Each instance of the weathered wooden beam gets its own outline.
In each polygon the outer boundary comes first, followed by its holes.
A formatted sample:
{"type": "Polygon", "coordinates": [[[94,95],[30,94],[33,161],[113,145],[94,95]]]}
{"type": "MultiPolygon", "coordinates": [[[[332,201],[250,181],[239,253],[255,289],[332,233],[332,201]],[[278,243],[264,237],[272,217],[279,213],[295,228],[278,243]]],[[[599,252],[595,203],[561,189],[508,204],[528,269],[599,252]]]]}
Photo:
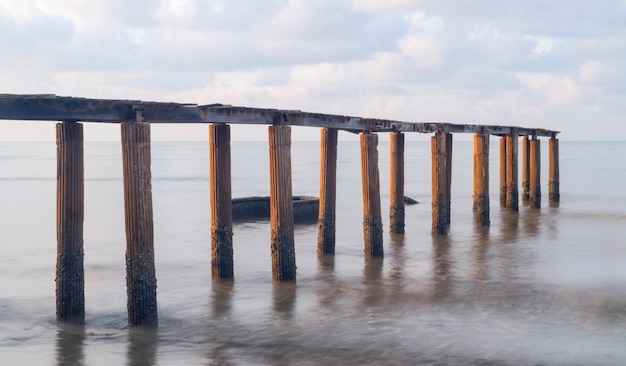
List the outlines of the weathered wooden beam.
{"type": "Polygon", "coordinates": [[[322,128],[321,133],[320,160],[320,191],[319,204],[318,227],[318,245],[317,249],[318,255],[335,254],[335,230],[336,208],[336,177],[337,155],[338,130],[334,129],[322,128]]]}
{"type": "Polygon", "coordinates": [[[500,185],[500,207],[506,207],[507,197],[507,185],[506,187],[507,181],[507,158],[506,137],[501,137],[499,143],[500,161],[499,159],[500,185]]]}
{"type": "Polygon", "coordinates": [[[540,176],[540,139],[539,141],[535,135],[529,143],[529,190],[529,198],[530,206],[534,208],[541,208],[541,199],[540,176]]]}
{"type": "Polygon", "coordinates": [[[390,136],[390,223],[390,232],[400,234],[405,233],[405,214],[404,191],[404,134],[399,132],[393,132],[390,136]]]}
{"type": "Polygon", "coordinates": [[[521,145],[522,165],[521,172],[522,170],[522,177],[521,182],[522,192],[521,194],[523,202],[528,202],[530,198],[530,144],[528,136],[523,136],[521,145]]]}
{"type": "Polygon", "coordinates": [[[515,134],[506,135],[506,191],[507,189],[506,198],[506,209],[517,212],[519,209],[518,177],[518,136],[515,134]]]}
{"type": "Polygon", "coordinates": [[[83,128],[82,124],[71,122],[63,122],[56,125],[57,141],[57,255],[56,278],[56,313],[57,321],[62,322],[83,323],[85,314],[83,233],[84,209],[84,185],[83,128]]]}
{"type": "Polygon", "coordinates": [[[474,134],[474,181],[473,204],[473,209],[475,216],[476,224],[483,226],[490,226],[489,186],[489,134],[474,134]]]}
{"type": "Polygon", "coordinates": [[[272,125],[277,118],[283,119],[285,125],[334,128],[358,132],[407,132],[432,133],[438,132],[455,133],[486,133],[500,136],[514,133],[520,136],[530,135],[543,136],[554,136],[558,131],[507,126],[474,125],[437,122],[409,122],[304,112],[300,111],[241,107],[219,104],[203,105],[139,101],[135,100],[115,100],[62,97],[51,95],[0,95],[0,119],[23,120],[77,121],[115,123],[133,120],[137,111],[141,111],[144,118],[152,123],[214,123],[237,124],[259,124],[272,125]]]}
{"type": "Polygon", "coordinates": [[[291,157],[291,127],[280,124],[269,126],[270,174],[270,216],[271,238],[272,274],[273,283],[277,283],[296,280],[296,264],[294,234],[293,205],[292,198],[291,157]]]}
{"type": "Polygon", "coordinates": [[[360,135],[362,178],[363,206],[364,252],[366,258],[377,257],[383,256],[383,234],[380,199],[380,191],[377,147],[378,143],[378,135],[374,133],[364,133],[360,135]]]}
{"type": "Polygon", "coordinates": [[[444,133],[436,133],[431,139],[432,165],[432,234],[444,235],[447,234],[449,225],[447,220],[449,208],[447,204],[447,185],[446,162],[446,138],[444,133]]]}
{"type": "Polygon", "coordinates": [[[549,139],[549,177],[548,181],[549,185],[549,200],[551,204],[557,204],[560,200],[560,192],[559,169],[559,142],[554,135],[549,139]]]}
{"type": "Polygon", "coordinates": [[[227,280],[233,279],[234,273],[232,218],[231,168],[230,133],[230,126],[223,124],[209,124],[210,192],[211,218],[211,246],[212,254],[211,259],[212,277],[214,281],[227,280]]]}
{"type": "Polygon", "coordinates": [[[156,292],[157,284],[154,260],[154,240],[151,180],[150,123],[141,121],[139,117],[137,121],[125,122],[121,124],[125,215],[126,238],[127,242],[126,259],[126,271],[128,316],[129,326],[154,326],[158,325],[156,292]]]}

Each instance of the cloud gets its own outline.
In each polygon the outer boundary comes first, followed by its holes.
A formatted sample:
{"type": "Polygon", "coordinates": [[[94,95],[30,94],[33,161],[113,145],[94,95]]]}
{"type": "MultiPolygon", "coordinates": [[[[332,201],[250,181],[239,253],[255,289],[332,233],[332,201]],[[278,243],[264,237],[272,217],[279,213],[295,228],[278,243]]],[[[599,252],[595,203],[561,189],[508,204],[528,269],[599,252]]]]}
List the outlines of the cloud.
{"type": "Polygon", "coordinates": [[[527,92],[533,95],[538,100],[557,105],[564,105],[578,103],[580,95],[580,90],[576,82],[569,77],[562,77],[546,74],[540,74],[522,73],[517,76],[527,92]]]}
{"type": "Polygon", "coordinates": [[[51,93],[99,98],[125,98],[204,103],[216,102],[263,107],[273,107],[406,120],[445,120],[462,123],[510,123],[547,127],[562,124],[571,130],[576,121],[590,117],[615,124],[626,115],[623,105],[626,63],[626,2],[617,0],[552,2],[532,0],[522,2],[430,0],[318,0],[270,0],[266,1],[224,0],[92,0],[22,1],[0,0],[0,92],[51,93]]]}

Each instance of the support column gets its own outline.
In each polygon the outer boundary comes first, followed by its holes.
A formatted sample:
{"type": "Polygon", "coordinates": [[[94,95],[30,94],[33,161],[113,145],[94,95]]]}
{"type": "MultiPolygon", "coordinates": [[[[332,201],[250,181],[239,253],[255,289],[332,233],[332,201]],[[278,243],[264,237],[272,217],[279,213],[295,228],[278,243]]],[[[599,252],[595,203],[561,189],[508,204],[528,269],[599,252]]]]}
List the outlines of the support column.
{"type": "Polygon", "coordinates": [[[390,232],[400,234],[404,234],[405,220],[404,185],[404,145],[405,137],[403,133],[399,132],[392,132],[390,135],[390,217],[390,232]]]}
{"type": "Polygon", "coordinates": [[[540,208],[541,206],[540,170],[540,140],[537,139],[537,136],[533,136],[533,138],[530,142],[530,162],[529,166],[530,176],[529,188],[530,190],[529,194],[530,206],[536,208],[540,208]]]}
{"type": "Polygon", "coordinates": [[[378,134],[368,132],[360,134],[361,155],[362,177],[363,204],[364,212],[363,226],[364,230],[365,257],[367,258],[383,256],[383,235],[381,212],[378,161],[378,153],[377,149],[378,139],[378,134]]]}
{"type": "Polygon", "coordinates": [[[500,139],[499,149],[500,153],[500,162],[499,160],[500,166],[500,207],[505,208],[507,199],[507,190],[506,181],[507,173],[506,168],[507,164],[506,151],[507,151],[506,146],[506,137],[502,136],[500,139]]]}
{"type": "Polygon", "coordinates": [[[296,265],[294,235],[291,165],[291,126],[277,124],[269,127],[270,171],[270,202],[271,236],[272,278],[274,283],[296,280],[296,265]]]}
{"type": "Polygon", "coordinates": [[[506,185],[506,209],[517,212],[519,209],[518,175],[518,134],[510,134],[506,136],[506,185]]]}
{"type": "Polygon", "coordinates": [[[489,134],[474,134],[474,182],[473,205],[473,210],[475,215],[476,223],[482,226],[490,226],[489,189],[489,134]]]}
{"type": "Polygon", "coordinates": [[[233,279],[234,275],[233,247],[232,238],[232,204],[231,179],[230,126],[225,124],[209,124],[210,192],[211,218],[211,261],[212,277],[214,281],[233,279]]]}
{"type": "Polygon", "coordinates": [[[451,221],[451,200],[452,160],[453,138],[452,133],[445,133],[445,153],[446,175],[446,204],[447,206],[446,215],[447,213],[446,220],[447,225],[450,225],[451,221]]]}
{"type": "Polygon", "coordinates": [[[449,207],[447,203],[447,185],[446,162],[446,138],[444,133],[438,132],[431,139],[432,161],[432,234],[447,234],[448,228],[447,220],[449,207]]]}
{"type": "Polygon", "coordinates": [[[330,128],[322,128],[320,138],[321,142],[320,151],[320,192],[319,203],[318,226],[318,255],[335,254],[335,230],[336,208],[336,176],[337,154],[338,130],[330,128]]]}
{"type": "Polygon", "coordinates": [[[522,188],[522,194],[521,194],[523,202],[528,202],[530,198],[530,144],[528,136],[523,136],[522,141],[522,153],[521,151],[522,159],[522,180],[521,184],[522,188]]]}
{"type": "Polygon", "coordinates": [[[155,272],[154,257],[153,213],[152,204],[151,177],[150,123],[143,122],[139,114],[137,121],[121,122],[122,150],[125,212],[126,238],[127,242],[126,259],[127,304],[128,310],[129,326],[154,326],[158,325],[156,292],[157,284],[155,272]]]}
{"type": "Polygon", "coordinates": [[[83,323],[85,315],[83,249],[84,193],[83,125],[75,122],[61,122],[56,125],[57,143],[57,255],[56,278],[56,316],[58,322],[68,322],[83,323]]]}
{"type": "Polygon", "coordinates": [[[557,138],[553,135],[549,141],[549,199],[550,203],[556,203],[560,201],[560,197],[559,164],[559,142],[557,138]]]}

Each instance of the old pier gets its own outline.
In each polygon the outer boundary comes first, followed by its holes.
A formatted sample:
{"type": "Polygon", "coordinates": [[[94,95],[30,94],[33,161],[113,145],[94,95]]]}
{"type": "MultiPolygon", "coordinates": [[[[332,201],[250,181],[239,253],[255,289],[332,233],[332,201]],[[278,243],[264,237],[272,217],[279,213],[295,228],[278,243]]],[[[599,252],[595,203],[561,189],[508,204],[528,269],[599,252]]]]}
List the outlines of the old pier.
{"type": "Polygon", "coordinates": [[[277,283],[296,280],[296,270],[291,175],[291,128],[301,126],[321,128],[319,220],[318,225],[318,255],[335,254],[336,182],[338,131],[342,130],[360,134],[362,178],[364,254],[366,258],[383,256],[383,237],[378,160],[378,134],[390,132],[390,233],[403,234],[405,226],[404,194],[404,138],[406,133],[432,134],[432,235],[446,235],[450,225],[453,133],[474,133],[474,172],[473,207],[476,224],[484,226],[490,225],[489,178],[489,136],[500,137],[500,207],[514,212],[519,210],[518,171],[518,139],[522,138],[522,200],[538,210],[541,205],[540,168],[540,137],[549,137],[548,200],[553,205],[559,201],[559,164],[557,131],[509,126],[475,125],[432,122],[409,122],[312,113],[289,110],[251,108],[218,104],[204,105],[63,97],[52,95],[0,95],[0,119],[57,121],[57,251],[56,296],[57,320],[61,322],[84,322],[85,310],[83,252],[84,191],[83,122],[121,124],[126,242],[127,311],[130,326],[157,325],[156,280],[152,207],[150,129],[151,123],[207,123],[210,156],[211,268],[213,281],[234,279],[231,173],[230,124],[268,124],[270,167],[270,201],[272,280],[277,283]]]}

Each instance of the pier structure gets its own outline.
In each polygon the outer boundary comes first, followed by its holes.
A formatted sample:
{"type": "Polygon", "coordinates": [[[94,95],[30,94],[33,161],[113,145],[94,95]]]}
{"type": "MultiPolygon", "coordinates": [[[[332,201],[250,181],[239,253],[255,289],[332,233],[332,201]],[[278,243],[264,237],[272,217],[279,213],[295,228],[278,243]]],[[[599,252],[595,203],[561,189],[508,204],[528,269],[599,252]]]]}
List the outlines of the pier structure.
{"type": "Polygon", "coordinates": [[[317,252],[321,256],[335,254],[336,184],[338,130],[360,134],[362,179],[364,254],[366,258],[383,257],[383,229],[378,161],[378,137],[380,133],[390,133],[390,204],[389,231],[400,236],[405,228],[404,185],[404,150],[406,133],[432,134],[432,235],[446,235],[450,227],[453,133],[474,133],[474,174],[473,207],[476,225],[490,225],[489,180],[489,156],[490,136],[499,136],[500,170],[500,207],[516,213],[519,209],[518,172],[518,139],[522,137],[522,201],[537,209],[541,207],[540,170],[540,137],[549,137],[548,198],[550,205],[557,205],[560,198],[559,181],[558,131],[536,128],[432,122],[407,122],[305,112],[292,110],[250,108],[219,104],[204,105],[123,100],[90,99],[49,95],[22,95],[0,94],[0,119],[57,121],[57,246],[56,305],[57,320],[61,322],[85,322],[83,250],[84,191],[83,123],[117,123],[121,129],[126,243],[127,312],[130,326],[154,326],[158,325],[151,178],[150,126],[154,123],[199,123],[208,125],[211,232],[211,273],[214,281],[231,281],[234,277],[230,134],[230,124],[268,125],[270,168],[270,248],[272,260],[272,280],[276,283],[296,281],[296,269],[291,174],[291,128],[301,126],[321,128],[320,185],[317,252]]]}

